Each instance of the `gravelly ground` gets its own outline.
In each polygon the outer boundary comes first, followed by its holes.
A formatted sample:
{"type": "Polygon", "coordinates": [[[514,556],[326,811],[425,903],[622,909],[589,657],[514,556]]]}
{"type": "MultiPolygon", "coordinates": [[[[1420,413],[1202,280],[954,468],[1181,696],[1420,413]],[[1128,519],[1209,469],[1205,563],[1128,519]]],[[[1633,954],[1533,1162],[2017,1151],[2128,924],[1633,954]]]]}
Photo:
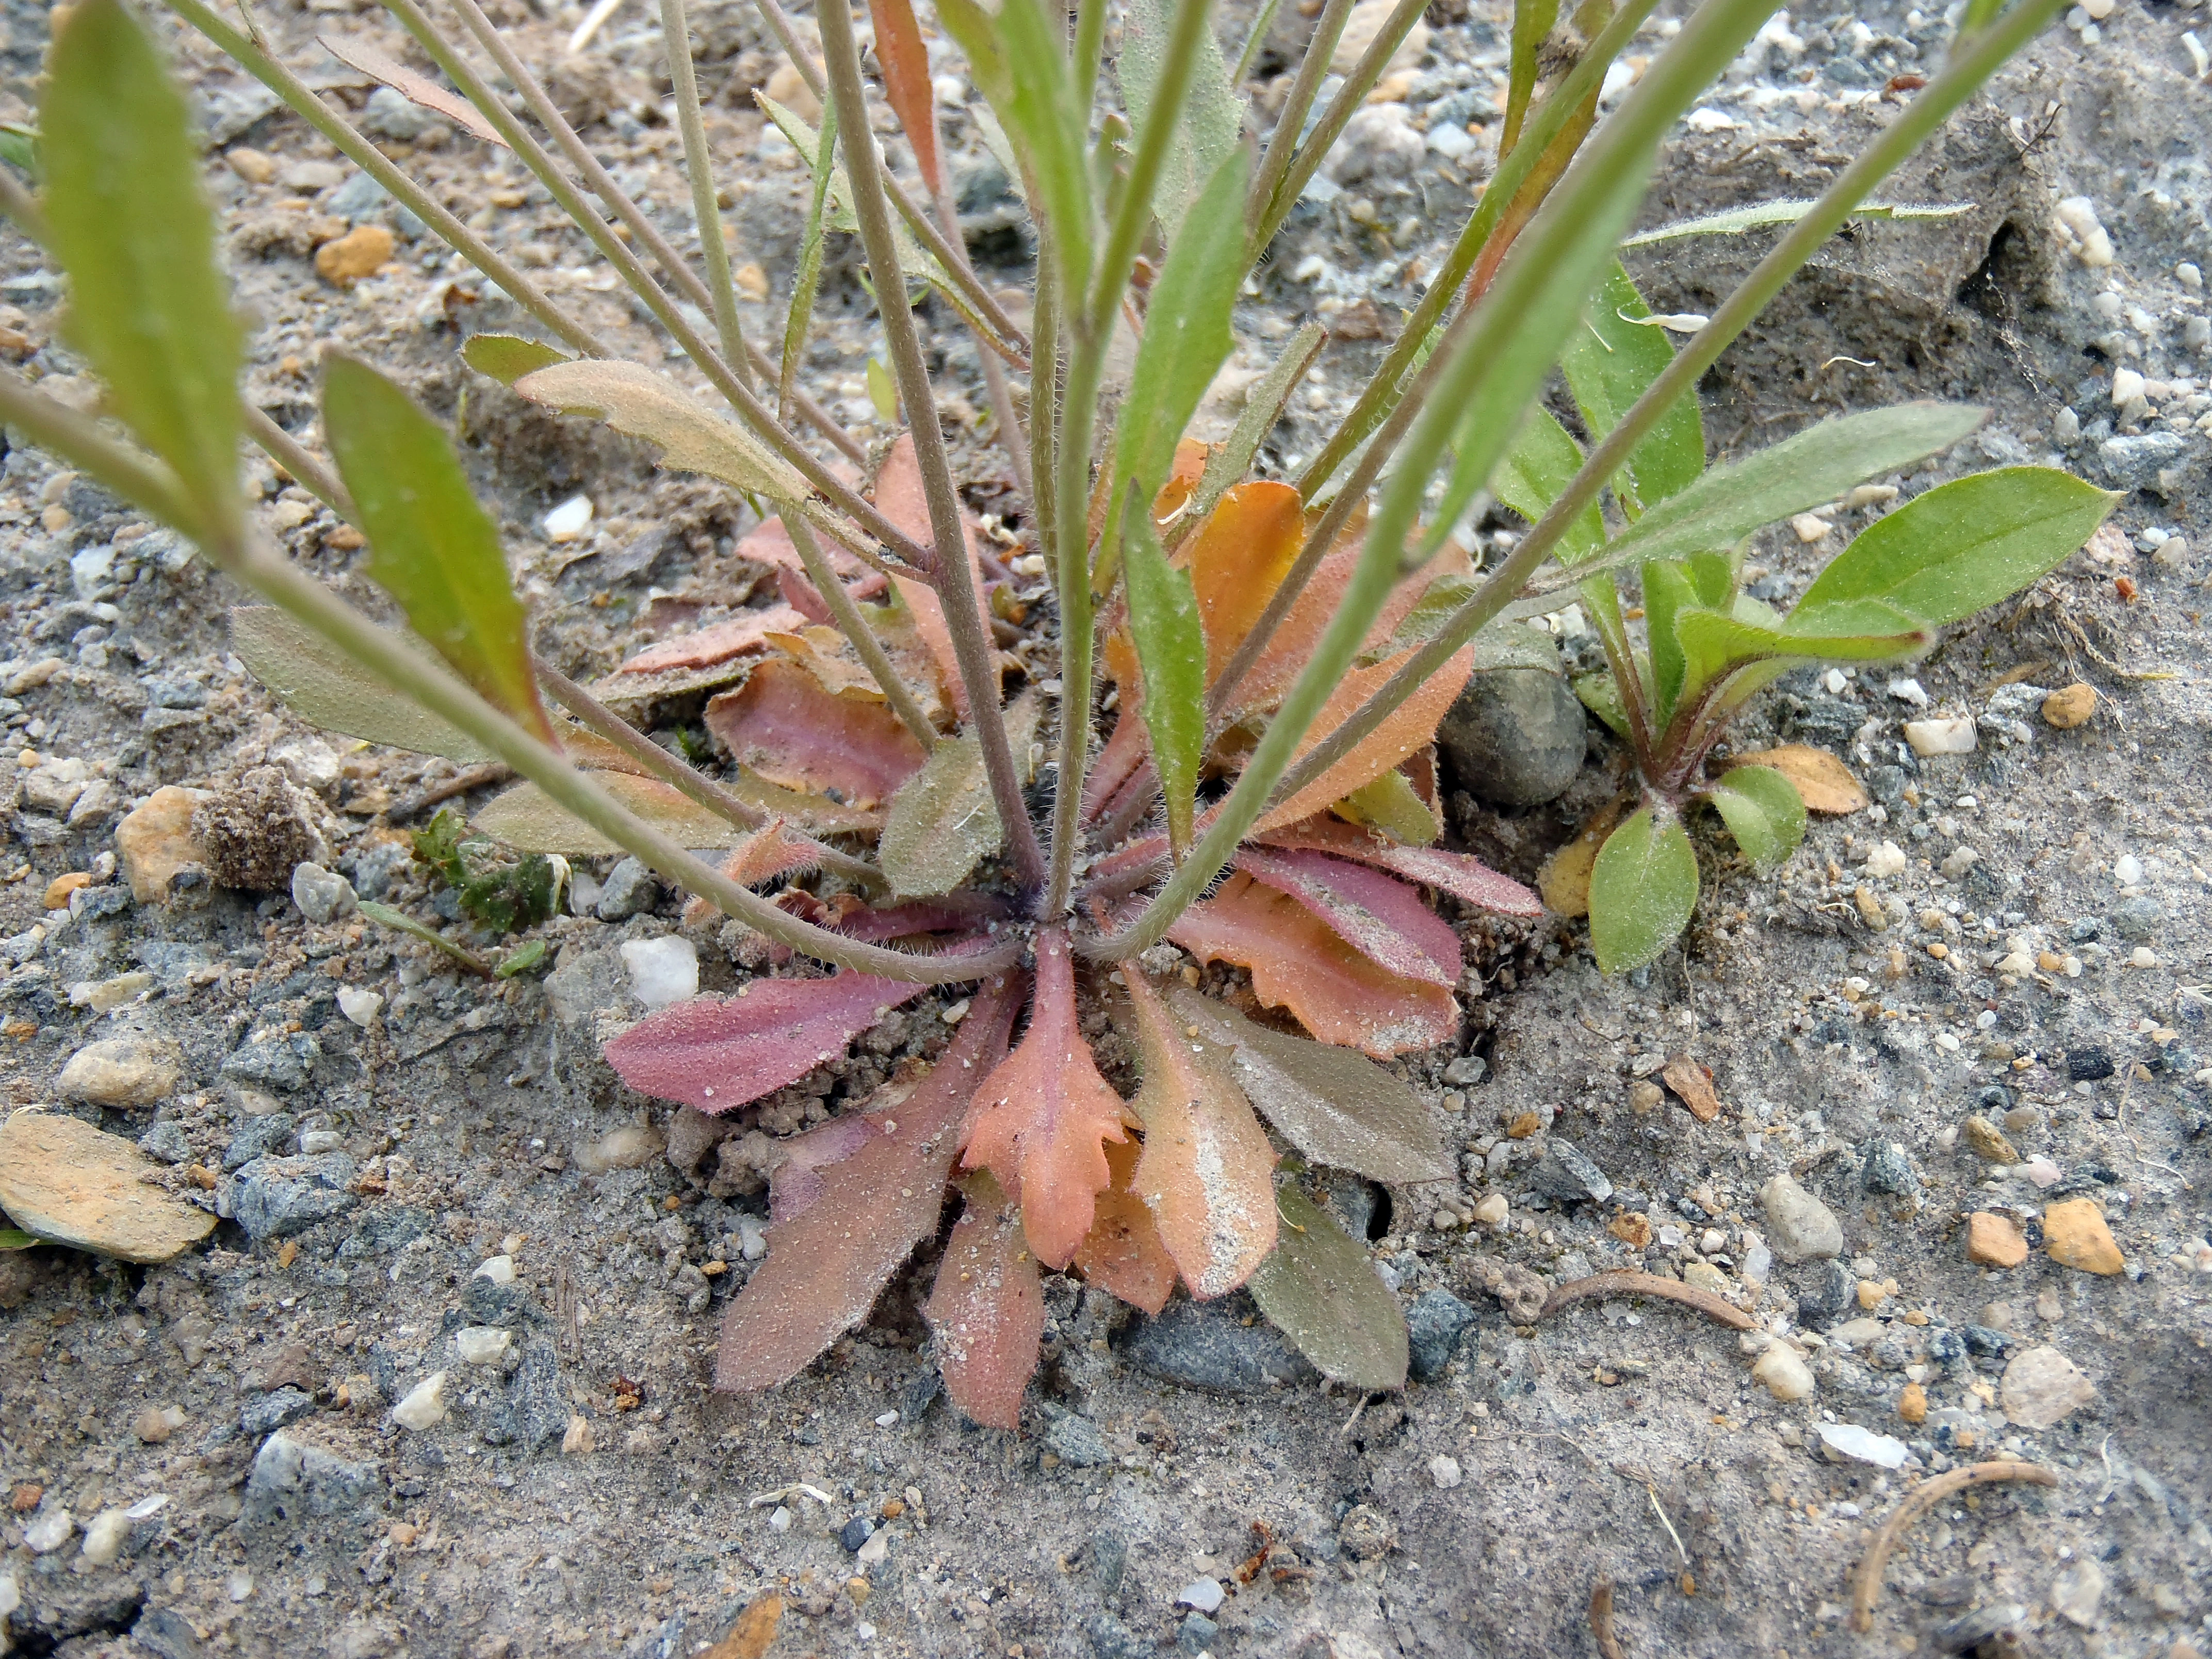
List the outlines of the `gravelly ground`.
{"type": "MultiPolygon", "coordinates": [[[[1597,1580],[1631,1654],[1945,1651],[2009,1616],[2026,1651],[2179,1656],[2212,1616],[2204,681],[2210,130],[2202,5],[2078,13],[1900,182],[1894,198],[1972,200],[1935,225],[1863,224],[1725,359],[1705,389],[1718,451],[1771,441],[1817,414],[1904,396],[1964,397],[1996,412],[1963,454],[1893,483],[2056,456],[2128,491],[2112,532],[2019,602],[1960,632],[1915,668],[1929,713],[1976,717],[1971,756],[1917,761],[1889,676],[1801,677],[1773,694],[1741,746],[1824,744],[1864,778],[1879,805],[1814,833],[1778,877],[1757,881],[1721,857],[1685,946],[1620,981],[1601,981],[1566,925],[1518,933],[1471,923],[1465,1052],[1416,1058],[1465,1178],[1440,1191],[1338,1194],[1407,1297],[1455,1292],[1476,1324],[1432,1382],[1356,1403],[1297,1381],[1265,1328],[1225,1316],[1132,1330],[1099,1297],[1056,1282],[1048,1362],[1018,1436],[963,1425],[922,1380],[914,1280],[801,1381],[760,1398],[706,1389],[717,1307],[758,1253],[761,1182],[743,1139],[662,1156],[666,1116],[626,1095],[595,1043],[635,1013],[616,947],[678,929],[667,900],[617,923],[565,917],[545,929],[558,965],[498,988],[360,920],[308,924],[289,898],[135,905],[112,877],[117,817],[161,784],[222,782],[274,763],[319,802],[333,860],[368,895],[432,914],[400,824],[453,769],[324,740],[277,708],[225,655],[235,596],[167,539],[23,448],[0,479],[7,725],[28,755],[16,769],[0,944],[9,1096],[150,1138],[179,1189],[256,1220],[156,1270],[53,1250],[0,1257],[0,1476],[19,1494],[0,1533],[23,1651],[678,1656],[722,1637],[741,1605],[779,1589],[791,1607],[774,1653],[1111,1656],[1212,1642],[1218,1651],[1366,1656],[1593,1651],[1584,1607],[1597,1580]],[[1595,1302],[1517,1328],[1488,1285],[1508,1264],[1559,1280],[1634,1264],[1720,1285],[1808,1340],[1817,1390],[1784,1405],[1753,1382],[1737,1334],[1656,1300],[1595,1302]],[[1823,1427],[1902,1440],[1908,1473],[2000,1452],[2047,1465],[2059,1483],[1947,1503],[1910,1535],[1875,1636],[1848,1634],[1846,1578],[1902,1476],[1822,1457],[1823,1427]],[[2060,1267],[2039,1247],[2011,1270],[1966,1260],[1970,1212],[2012,1216],[2088,1195],[2110,1218],[2126,1267],[2115,1276],[2060,1267]],[[183,1075],[148,1109],[94,1108],[57,1097],[62,1065],[85,1043],[122,1034],[180,1046],[183,1075]],[[2007,1373],[2030,1347],[2080,1367],[2095,1398],[2045,1430],[2008,1421],[2007,1373]],[[1833,1212],[1844,1265],[1786,1258],[1760,1189],[1786,1170],[1833,1212]],[[25,1540],[156,1496],[112,1565],[25,1540]],[[1233,1580],[1264,1525],[1274,1553],[1214,1617],[1181,1622],[1195,1580],[1233,1580]],[[1711,1067],[1722,1110],[1700,1123],[1656,1075],[1683,1053],[1711,1067]],[[2056,203],[2084,196],[2118,249],[2094,268],[2054,228],[2056,203]],[[449,1416],[411,1432],[389,1407],[429,1372],[450,1374],[449,1416]],[[2088,682],[2096,716],[2070,732],[2021,688],[2088,682]],[[1605,1202],[1570,1206],[1577,1147],[1610,1179],[1605,1202]],[[64,872],[94,877],[64,923],[40,896],[64,872]],[[459,1358],[456,1332],[511,1334],[504,1360],[459,1358]],[[71,988],[149,975],[96,1014],[71,988]],[[341,988],[387,999],[359,1028],[336,1005],[341,988]],[[1960,1126],[1978,1113],[2013,1150],[1989,1158],[1960,1126]],[[2115,408],[2116,368],[2144,378],[2148,408],[2115,408]],[[898,1510],[857,1559],[835,1534],[898,1510]]],[[[515,315],[423,240],[349,292],[316,279],[309,256],[344,218],[396,222],[207,54],[189,55],[221,153],[209,173],[256,329],[252,393],[303,434],[313,418],[313,360],[328,342],[396,367],[453,419],[509,531],[548,650],[573,672],[742,602],[741,509],[720,495],[520,405],[458,365],[455,329],[510,325],[515,315]],[[539,516],[580,489],[597,507],[589,538],[550,544],[539,516]]],[[[1273,339],[1316,313],[1343,335],[1272,462],[1310,453],[1463,214],[1503,99],[1499,20],[1439,19],[1427,55],[1301,210],[1239,323],[1262,367],[1273,339]]],[[[1939,20],[1868,12],[1773,27],[1680,136],[1650,221],[1814,191],[1942,47],[1939,20]]],[[[473,143],[420,132],[391,148],[596,326],[651,362],[661,355],[539,192],[473,143]]],[[[706,83],[742,256],[787,292],[802,174],[743,91],[775,69],[738,7],[702,11],[706,83]]],[[[631,15],[558,82],[679,238],[690,223],[651,34],[631,15]]],[[[745,1128],[773,1138],[860,1097],[902,1054],[943,1042],[934,994],[876,1047],[763,1104],[745,1128]]],[[[1519,815],[1455,802],[1463,843],[1525,877],[1605,787],[1601,750],[1563,802],[1519,815]]],[[[809,364],[817,388],[864,428],[872,339],[848,262],[809,364]]],[[[1686,242],[1632,261],[1656,307],[1708,310],[1762,245],[1686,242]]],[[[69,375],[37,255],[10,239],[0,342],[35,374],[69,375]]],[[[373,594],[331,520],[265,473],[266,513],[301,559],[362,603],[373,594]]],[[[1873,509],[1761,543],[1762,580],[1784,599],[1873,509]]],[[[304,70],[316,31],[386,36],[343,1],[259,20],[304,70]]],[[[987,166],[971,148],[961,179],[978,248],[1018,256],[987,166]]],[[[10,11],[10,71],[35,71],[44,18],[10,11]]],[[[940,341],[947,385],[981,408],[971,350],[940,341]]],[[[998,505],[994,460],[963,447],[973,501],[998,505]]],[[[708,984],[742,972],[702,931],[708,984]]],[[[360,79],[321,60],[340,101],[359,109],[360,79]]]]}

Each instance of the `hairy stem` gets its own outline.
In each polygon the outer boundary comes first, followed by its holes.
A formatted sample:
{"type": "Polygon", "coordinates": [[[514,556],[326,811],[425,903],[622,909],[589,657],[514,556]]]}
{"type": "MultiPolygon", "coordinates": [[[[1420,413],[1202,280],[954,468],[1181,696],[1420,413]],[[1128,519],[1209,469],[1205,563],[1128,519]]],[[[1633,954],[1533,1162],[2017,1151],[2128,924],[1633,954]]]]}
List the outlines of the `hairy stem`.
{"type": "Polygon", "coordinates": [[[1073,42],[1071,92],[1074,105],[1084,117],[1084,131],[1087,139],[1103,56],[1107,8],[1105,0],[1078,0],[1073,42]]]}
{"type": "Polygon", "coordinates": [[[1327,0],[1273,131],[1248,197],[1247,222],[1255,230],[1251,254],[1255,258],[1266,243],[1257,234],[1297,153],[1303,130],[1354,5],[1354,0],[1327,0]]]}
{"type": "Polygon", "coordinates": [[[684,0],[659,0],[665,52],[694,207],[694,214],[714,319],[724,355],[743,376],[748,365],[745,342],[739,326],[728,250],[724,242],[719,204],[690,44],[684,0]]]}
{"type": "Polygon", "coordinates": [[[357,525],[357,512],[347,489],[334,472],[249,399],[241,398],[241,416],[246,435],[298,482],[342,518],[357,525]]]}
{"type": "Polygon", "coordinates": [[[830,97],[836,109],[855,212],[874,285],[889,356],[908,416],[938,556],[932,580],[940,601],[988,776],[1018,878],[1031,891],[1042,885],[1046,868],[1005,727],[992,647],[979,611],[975,574],[967,555],[961,512],[936,410],[934,396],[906,295],[872,132],[870,129],[848,0],[824,0],[816,12],[823,39],[830,97]]]}
{"type": "Polygon", "coordinates": [[[1261,214],[1252,246],[1254,258],[1272,241],[1308,183],[1401,45],[1425,8],[1424,0],[1399,0],[1397,6],[1333,100],[1310,138],[1297,149],[1261,214]]]}

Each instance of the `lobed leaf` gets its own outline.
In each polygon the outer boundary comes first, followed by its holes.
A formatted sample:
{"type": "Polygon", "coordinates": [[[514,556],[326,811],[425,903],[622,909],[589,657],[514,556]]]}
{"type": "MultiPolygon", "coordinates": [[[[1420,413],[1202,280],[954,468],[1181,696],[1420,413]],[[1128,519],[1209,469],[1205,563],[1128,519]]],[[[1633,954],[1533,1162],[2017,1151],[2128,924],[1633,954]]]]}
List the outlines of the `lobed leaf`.
{"type": "Polygon", "coordinates": [[[977,1424],[1009,1430],[1018,1428],[1023,1395],[1037,1364],[1046,1314],[1036,1261],[1024,1246],[1022,1218],[989,1174],[976,1170],[960,1180],[967,1206],[951,1232],[926,1309],[947,1391],[956,1407],[977,1424]]]}
{"type": "Polygon", "coordinates": [[[1109,1186],[1097,1195],[1096,1218],[1072,1263],[1086,1279],[1127,1304],[1156,1316],[1164,1309],[1178,1280],[1178,1269],[1162,1239],[1153,1212],[1133,1185],[1144,1146],[1133,1139],[1107,1145],[1104,1150],[1111,1176],[1109,1186]]]}
{"type": "Polygon", "coordinates": [[[1155,537],[1148,515],[1139,508],[1127,515],[1132,526],[1125,538],[1127,593],[1130,629],[1143,678],[1142,713],[1163,793],[1170,844],[1179,858],[1190,844],[1198,777],[1207,737],[1205,696],[1208,664],[1198,600],[1188,572],[1170,568],[1155,537]]]}
{"type": "Polygon", "coordinates": [[[511,388],[523,376],[539,369],[574,361],[568,354],[546,343],[527,337],[495,333],[479,333],[471,336],[462,345],[462,357],[473,369],[511,388]]]}
{"type": "Polygon", "coordinates": [[[1274,1251],[1252,1276],[1249,1288],[1262,1311],[1323,1375],[1348,1387],[1371,1391],[1401,1389],[1407,1381],[1409,1355],[1408,1329],[1395,1294],[1383,1284],[1366,1251],[1293,1185],[1285,1185],[1275,1195],[1283,1225],[1274,1251]]]}
{"type": "Polygon", "coordinates": [[[1739,765],[1728,772],[1705,793],[1717,809],[1747,859],[1760,872],[1771,870],[1788,857],[1802,841],[1806,827],[1806,805],[1785,775],[1775,769],[1739,765]]]}
{"type": "MultiPolygon", "coordinates": [[[[1674,349],[1661,330],[1634,320],[1650,317],[1649,307],[1617,259],[1613,261],[1583,325],[1573,332],[1562,353],[1561,366],[1595,442],[1610,433],[1644,391],[1673,362],[1674,349]]],[[[1632,451],[1626,465],[1612,482],[1626,503],[1639,514],[1690,486],[1706,469],[1704,436],[1697,396],[1692,389],[1683,394],[1632,451]]]]}
{"type": "MultiPolygon", "coordinates": [[[[878,860],[894,891],[903,896],[938,896],[955,890],[981,860],[1000,850],[1005,834],[991,792],[979,740],[970,732],[940,743],[922,767],[892,798],[878,843],[878,860]]],[[[1024,693],[1005,710],[1008,740],[1019,764],[1024,764],[1036,735],[1039,707],[1036,692],[1024,693]]]]}
{"type": "MultiPolygon", "coordinates": [[[[1434,740],[1437,726],[1465,687],[1474,659],[1472,646],[1456,652],[1437,672],[1419,686],[1352,749],[1294,795],[1263,814],[1255,828],[1262,831],[1282,827],[1310,816],[1395,767],[1434,740]]],[[[1337,726],[1350,719],[1413,652],[1411,647],[1370,666],[1350,670],[1328,697],[1316,720],[1300,739],[1295,754],[1301,757],[1322,742],[1337,726]]]]}
{"type": "Polygon", "coordinates": [[[1388,874],[1319,852],[1247,847],[1237,854],[1235,866],[1267,886],[1291,897],[1369,960],[1395,974],[1450,988],[1457,983],[1462,963],[1457,933],[1427,906],[1416,890],[1388,874]]]}
{"type": "Polygon", "coordinates": [[[1378,1058],[1432,1047],[1456,1032],[1459,1014],[1450,988],[1389,972],[1363,957],[1291,897],[1233,873],[1212,898],[1194,904],[1167,930],[1167,938],[1206,961],[1231,961],[1252,969],[1255,994],[1267,1006],[1285,1008],[1322,1041],[1357,1047],[1378,1058]]]}
{"type": "Polygon", "coordinates": [[[588,414],[620,432],[650,441],[662,447],[661,466],[714,477],[734,488],[769,498],[789,510],[811,499],[809,485],[797,471],[743,428],[714,415],[672,381],[638,363],[622,361],[583,360],[554,364],[526,374],[514,383],[514,391],[526,398],[567,412],[588,414]]]}
{"type": "Polygon", "coordinates": [[[854,1037],[921,993],[920,985],[843,970],[826,979],[755,979],[728,998],[702,997],[652,1013],[605,1046],[605,1056],[626,1084],[643,1094],[719,1114],[756,1100],[837,1059],[854,1037]]]}
{"type": "Polygon", "coordinates": [[[1827,750],[1806,744],[1784,744],[1770,750],[1733,756],[1732,767],[1768,767],[1784,775],[1807,808],[1824,814],[1845,816],[1865,809],[1869,799],[1863,787],[1840,759],[1827,750]]]}
{"type": "Polygon", "coordinates": [[[408,696],[375,681],[352,658],[274,605],[234,607],[228,617],[232,650],[268,690],[318,728],[397,748],[475,763],[495,758],[479,742],[427,710],[408,696]]]}
{"type": "Polygon", "coordinates": [[[707,728],[738,760],[771,782],[795,790],[830,794],[864,810],[880,805],[922,768],[927,757],[917,738],[878,697],[832,695],[800,664],[776,659],[756,667],[738,690],[712,698],[703,714],[707,728]]]}
{"type": "Polygon", "coordinates": [[[514,590],[495,525],[477,502],[446,433],[389,380],[356,359],[335,352],[325,359],[323,405],[326,436],[372,549],[369,575],[398,603],[411,625],[481,696],[550,741],[554,730],[539,699],[522,606],[514,590]]]}
{"type": "Polygon", "coordinates": [[[768,1229],[769,1255],[726,1307],[718,1352],[714,1386],[726,1390],[757,1389],[787,1382],[844,1332],[864,1319],[881,1289],[916,1245],[934,1235],[943,1210],[945,1183],[957,1151],[957,1129],[979,1079],[1003,1057],[1018,1002],[1018,988],[1002,978],[988,982],[946,1052],[909,1091],[885,1090],[866,1116],[836,1119],[797,1140],[845,1147],[841,1156],[810,1161],[813,1201],[768,1229]]]}
{"type": "Polygon", "coordinates": [[[1668,811],[1662,819],[1648,805],[1631,815],[1604,840],[1593,865],[1588,889],[1592,944],[1599,965],[1607,973],[1626,973],[1655,959],[1679,935],[1694,909],[1698,890],[1698,872],[1694,852],[1679,817],[1668,811]]]}
{"type": "Polygon", "coordinates": [[[1468,854],[1394,844],[1323,816],[1257,836],[1268,846],[1322,852],[1372,865],[1449,894],[1464,902],[1500,915],[1533,917],[1542,914],[1542,905],[1529,890],[1468,854]]]}
{"type": "Polygon", "coordinates": [[[1121,1099],[1100,1075],[1079,1024],[1070,949],[1065,927],[1046,927],[1037,935],[1035,989],[1030,1025],[1019,1045],[976,1091],[966,1138],[963,1168],[990,1170],[1007,1189],[1018,1193],[1026,1235],[1038,1259],[1053,1268],[1066,1267],[1092,1229],[1098,1194],[1111,1180],[1103,1144],[1124,1139],[1121,1099]]]}
{"type": "Polygon", "coordinates": [[[933,86],[927,50],[909,0],[869,0],[870,15],[874,26],[874,52],[882,74],[887,98],[913,150],[923,182],[934,195],[941,187],[933,86]]]}
{"type": "Polygon", "coordinates": [[[1123,974],[1135,1014],[1143,1083],[1133,1106],[1146,1131],[1133,1186],[1157,1219],[1158,1236],[1194,1295],[1203,1299],[1224,1295],[1245,1282],[1275,1244],[1276,1221],[1272,1172],[1277,1158],[1233,1073],[1234,1051],[1171,1020],[1163,1002],[1133,965],[1123,974]]]}

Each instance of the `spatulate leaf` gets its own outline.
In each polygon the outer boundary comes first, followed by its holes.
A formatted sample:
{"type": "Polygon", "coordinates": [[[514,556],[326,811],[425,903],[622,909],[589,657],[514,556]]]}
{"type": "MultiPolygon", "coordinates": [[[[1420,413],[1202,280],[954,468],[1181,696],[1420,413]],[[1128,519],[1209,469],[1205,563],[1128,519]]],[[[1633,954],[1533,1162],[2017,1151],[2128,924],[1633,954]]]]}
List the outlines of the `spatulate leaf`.
{"type": "Polygon", "coordinates": [[[1787,777],[1772,768],[1741,765],[1728,771],[1705,795],[1719,812],[1745,856],[1759,871],[1770,870],[1789,856],[1802,841],[1807,823],[1806,805],[1787,777]]]}
{"type": "Polygon", "coordinates": [[[568,354],[550,344],[527,337],[495,333],[478,333],[467,339],[461,349],[464,360],[475,370],[511,388],[522,376],[538,370],[573,361],[568,354]]]}
{"type": "Polygon", "coordinates": [[[1236,865],[1260,883],[1292,897],[1359,953],[1392,973],[1448,987],[1456,984],[1462,964],[1458,937],[1452,927],[1430,909],[1416,890],[1381,871],[1316,851],[1248,847],[1238,854],[1236,865]]]}
{"type": "Polygon", "coordinates": [[[948,1243],[927,1308],[946,1388],[954,1405],[977,1424],[1009,1430],[1018,1427],[1023,1395],[1038,1362],[1038,1346],[1044,1329],[1044,1307],[1037,1262],[1026,1245],[1020,1216],[988,1171],[973,1171],[960,1181],[967,1205],[948,1243]]]}
{"type": "Polygon", "coordinates": [[[1607,973],[1626,973],[1652,961],[1680,934],[1693,911],[1699,887],[1695,853],[1680,818],[1670,812],[1662,818],[1649,806],[1639,809],[1611,832],[1598,852],[1589,877],[1589,900],[1592,945],[1600,967],[1607,973]]]}
{"type": "Polygon", "coordinates": [[[923,766],[926,757],[917,738],[884,702],[861,695],[833,695],[799,663],[773,659],[756,668],[738,690],[711,699],[703,717],[708,731],[737,758],[770,781],[788,788],[819,794],[831,791],[863,810],[882,805],[923,766]]]}
{"type": "Polygon", "coordinates": [[[1366,1251],[1294,1186],[1285,1185],[1275,1195],[1281,1221],[1276,1249],[1249,1279],[1249,1290],[1263,1312],[1325,1376],[1352,1388],[1376,1391],[1401,1389],[1407,1380],[1410,1344],[1406,1322],[1395,1295],[1384,1285],[1366,1251]]]}
{"type": "Polygon", "coordinates": [[[1166,1304],[1178,1280],[1177,1265],[1162,1240],[1156,1218],[1133,1185],[1143,1146],[1134,1139],[1107,1144],[1104,1149],[1111,1176],[1109,1187],[1097,1195],[1095,1221],[1072,1263],[1085,1279],[1130,1304],[1156,1316],[1166,1304]]]}

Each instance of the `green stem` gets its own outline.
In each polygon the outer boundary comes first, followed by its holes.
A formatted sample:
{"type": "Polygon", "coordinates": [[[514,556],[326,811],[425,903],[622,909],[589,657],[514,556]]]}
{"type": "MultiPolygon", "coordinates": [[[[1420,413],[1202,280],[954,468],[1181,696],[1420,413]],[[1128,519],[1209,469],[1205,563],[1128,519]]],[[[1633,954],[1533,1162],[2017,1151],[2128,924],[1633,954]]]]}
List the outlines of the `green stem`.
{"type": "Polygon", "coordinates": [[[1082,113],[1084,131],[1087,138],[1101,65],[1107,14],[1106,0],[1079,0],[1073,49],[1072,93],[1074,106],[1082,113]]]}
{"type": "Polygon", "coordinates": [[[1231,88],[1242,86],[1249,77],[1258,56],[1265,43],[1279,7],[1280,0],[1265,0],[1249,30],[1231,77],[1231,88]]]}
{"type": "Polygon", "coordinates": [[[1273,241],[1304,188],[1401,45],[1425,8],[1425,0],[1399,0],[1398,5],[1336,94],[1310,137],[1297,149],[1262,213],[1251,249],[1255,258],[1273,241]]]}
{"type": "Polygon", "coordinates": [[[660,0],[659,5],[669,72],[684,148],[702,259],[712,298],[712,311],[725,356],[743,374],[748,357],[738,319],[728,252],[723,240],[719,204],[690,50],[684,0],[660,0]]]}
{"type": "Polygon", "coordinates": [[[1256,234],[1297,153],[1302,131],[1354,5],[1354,0],[1327,0],[1273,131],[1248,197],[1247,219],[1255,230],[1250,253],[1255,258],[1266,242],[1256,234]]]}

